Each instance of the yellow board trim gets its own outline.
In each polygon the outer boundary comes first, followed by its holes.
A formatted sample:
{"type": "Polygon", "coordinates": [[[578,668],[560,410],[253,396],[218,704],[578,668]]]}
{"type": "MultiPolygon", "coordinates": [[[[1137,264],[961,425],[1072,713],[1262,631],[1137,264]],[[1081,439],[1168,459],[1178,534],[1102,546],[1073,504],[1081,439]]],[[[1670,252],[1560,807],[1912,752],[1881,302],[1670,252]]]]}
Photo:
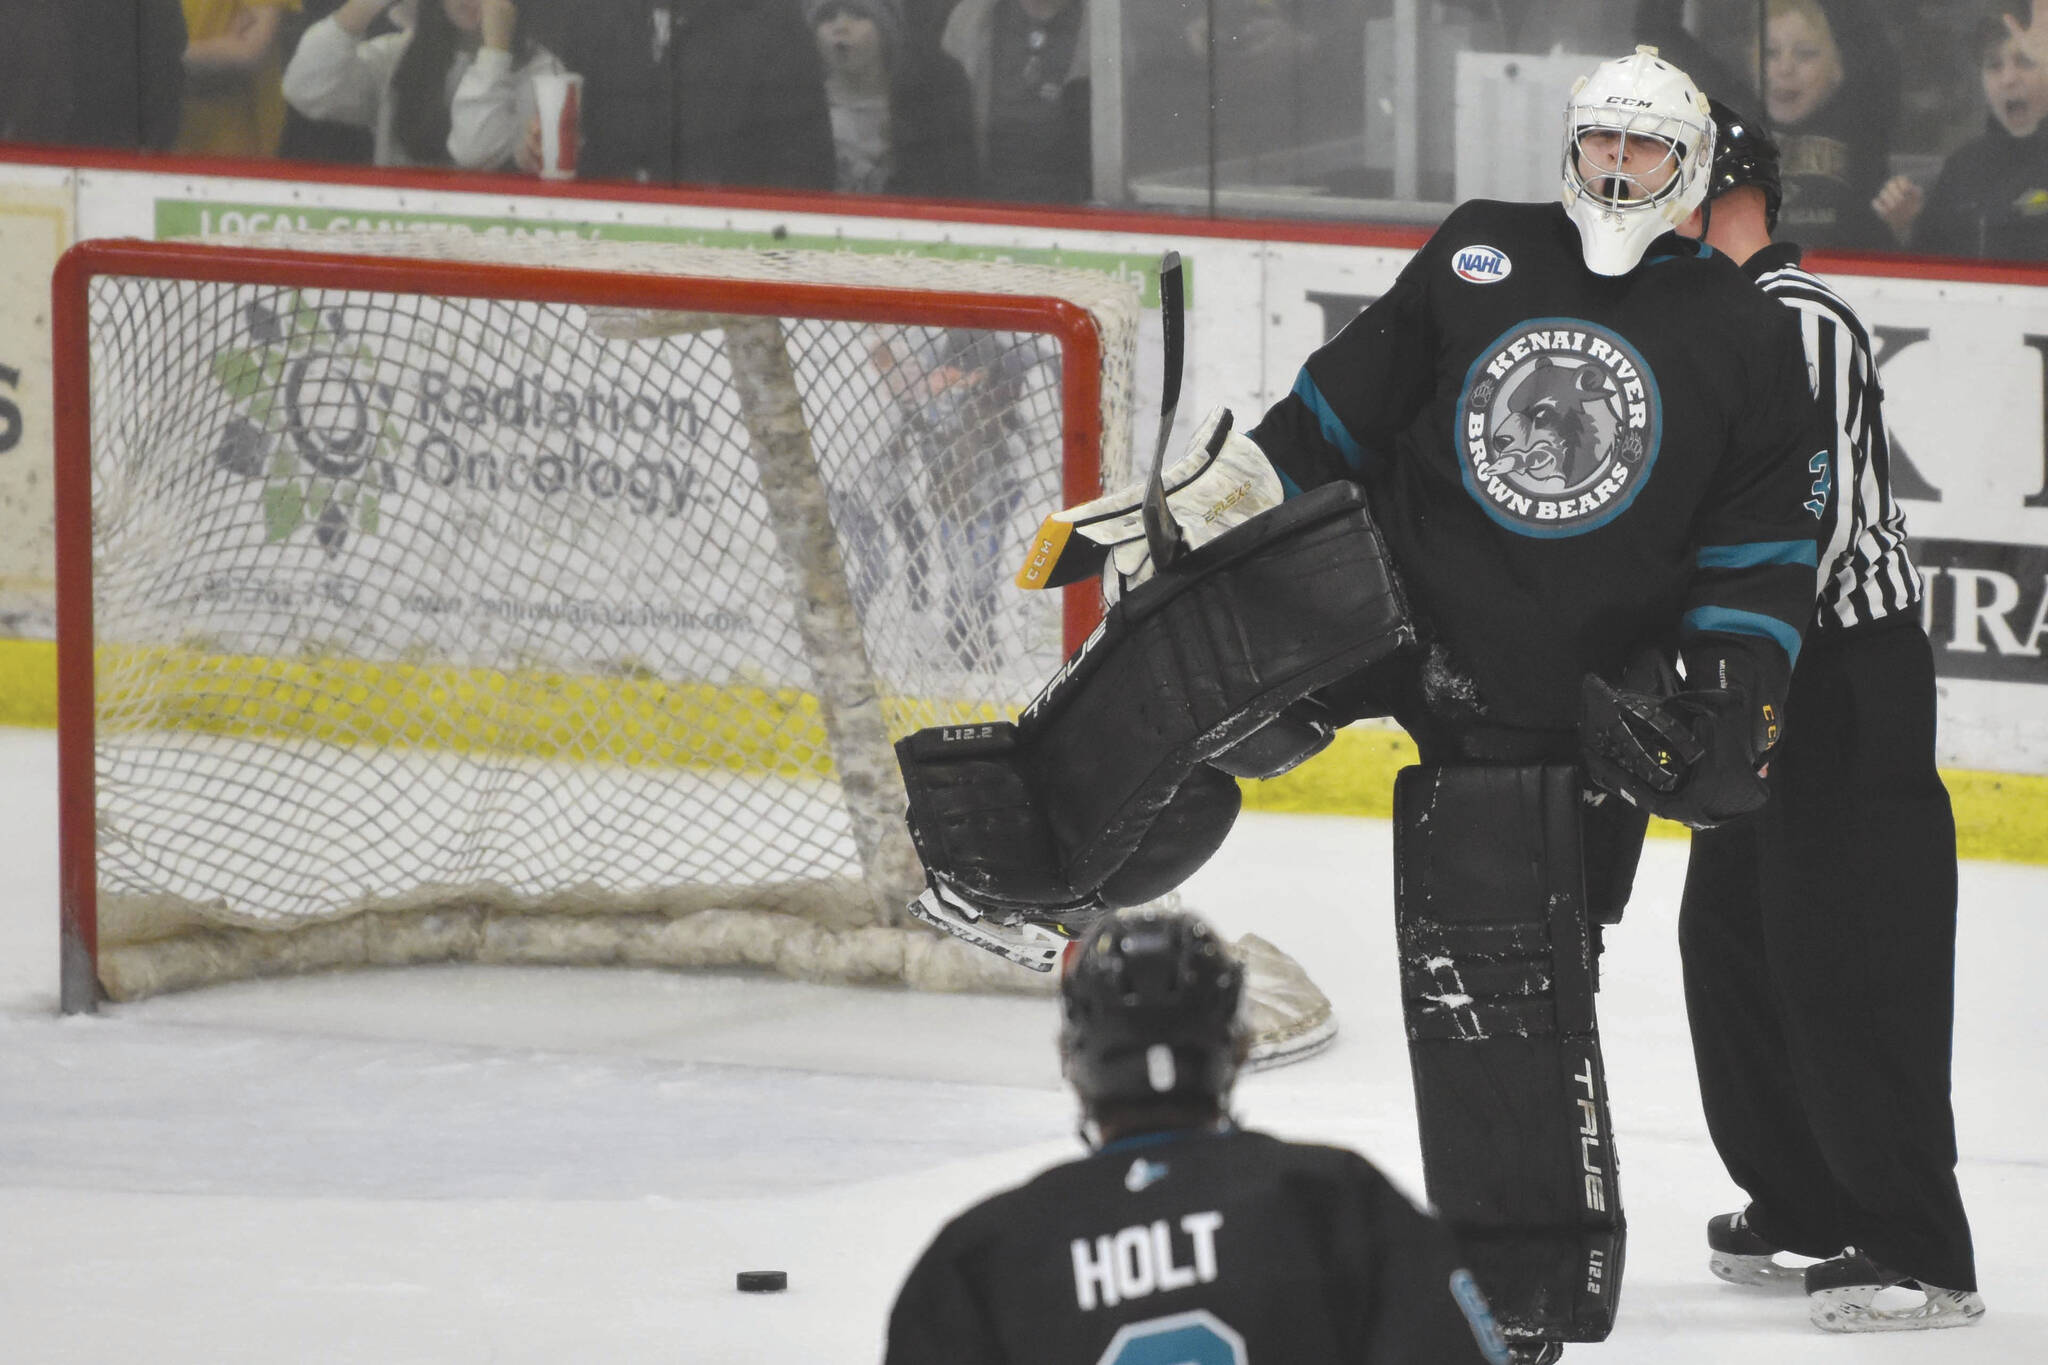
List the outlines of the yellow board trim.
{"type": "MultiPolygon", "coordinates": [[[[184,724],[214,733],[286,732],[355,742],[429,745],[638,764],[724,767],[797,776],[829,774],[829,751],[814,697],[791,689],[666,683],[644,678],[502,673],[426,666],[231,658],[165,650],[151,664],[179,668],[212,682],[212,700],[186,714],[184,724]],[[337,695],[347,698],[358,715],[344,726],[335,709],[337,695]]],[[[1329,750],[1300,769],[1271,781],[1244,783],[1247,810],[1389,817],[1394,773],[1417,760],[1413,743],[1397,730],[1357,725],[1339,733],[1329,750]]],[[[1961,857],[2048,865],[2048,776],[1949,769],[1943,773],[1954,804],[1961,857]]],[[[53,729],[56,718],[55,646],[43,641],[0,640],[0,725],[53,729]]],[[[897,698],[884,700],[892,734],[925,724],[995,718],[993,713],[897,698]]],[[[1683,838],[1683,828],[1658,821],[1652,833],[1683,838]]]]}
{"type": "MultiPolygon", "coordinates": [[[[1418,760],[1413,742],[1398,730],[1356,725],[1339,732],[1328,751],[1300,768],[1268,782],[1244,782],[1244,807],[1251,810],[1391,817],[1394,774],[1418,760]]],[[[1942,776],[1950,792],[1957,822],[1959,855],[1964,858],[2048,864],[2048,776],[1945,769],[1942,776]]],[[[1661,837],[1689,837],[1685,827],[1653,819],[1650,832],[1661,837]]]]}
{"type": "Polygon", "coordinates": [[[57,721],[56,651],[53,643],[35,640],[0,639],[0,724],[17,727],[55,728],[57,721]]]}
{"type": "Polygon", "coordinates": [[[770,772],[783,777],[829,777],[830,751],[814,698],[797,690],[738,685],[676,684],[629,676],[585,676],[536,670],[507,671],[326,658],[298,659],[214,654],[173,648],[133,649],[101,647],[97,660],[100,716],[133,715],[137,729],[243,737],[287,737],[350,746],[397,747],[655,767],[677,766],[770,772]]]}
{"type": "MultiPolygon", "coordinates": [[[[641,766],[714,768],[810,779],[833,775],[831,751],[817,699],[802,690],[745,684],[671,683],[647,677],[579,675],[537,670],[505,671],[342,659],[224,655],[188,649],[102,647],[97,658],[101,715],[129,713],[141,729],[241,737],[288,737],[348,745],[390,746],[641,766]]],[[[46,642],[0,641],[0,724],[53,727],[55,720],[55,650],[46,642]]],[[[932,724],[999,718],[997,707],[886,696],[882,705],[892,733],[932,724]]]]}

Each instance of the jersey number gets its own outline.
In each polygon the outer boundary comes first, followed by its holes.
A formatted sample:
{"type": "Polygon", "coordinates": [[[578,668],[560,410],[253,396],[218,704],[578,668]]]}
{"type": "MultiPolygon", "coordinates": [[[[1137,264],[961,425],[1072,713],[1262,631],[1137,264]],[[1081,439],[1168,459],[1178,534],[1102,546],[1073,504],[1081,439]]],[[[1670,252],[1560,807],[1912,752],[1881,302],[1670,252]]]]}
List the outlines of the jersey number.
{"type": "Polygon", "coordinates": [[[1803,505],[1817,520],[1824,516],[1832,486],[1832,473],[1828,451],[1820,451],[1810,458],[1808,469],[1817,476],[1811,484],[1811,499],[1803,505]]]}
{"type": "Polygon", "coordinates": [[[1247,1365],[1248,1357],[1242,1336],[1205,1310],[1195,1310],[1131,1324],[1118,1330],[1096,1365],[1247,1365]]]}

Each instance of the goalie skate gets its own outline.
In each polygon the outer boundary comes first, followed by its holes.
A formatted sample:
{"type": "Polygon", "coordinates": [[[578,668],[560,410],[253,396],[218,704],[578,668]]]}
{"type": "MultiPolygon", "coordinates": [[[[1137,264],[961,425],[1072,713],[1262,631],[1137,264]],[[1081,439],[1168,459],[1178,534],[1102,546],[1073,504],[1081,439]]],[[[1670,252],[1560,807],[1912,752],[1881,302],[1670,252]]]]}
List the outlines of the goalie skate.
{"type": "Polygon", "coordinates": [[[1291,956],[1258,935],[1246,934],[1237,939],[1233,949],[1245,969],[1245,1022],[1253,1040],[1244,1065],[1248,1072],[1286,1065],[1307,1058],[1328,1046],[1336,1037],[1337,1025],[1329,1000],[1291,956]]]}
{"type": "Polygon", "coordinates": [[[1051,972],[1067,945],[1087,927],[1086,923],[1070,926],[1054,921],[1034,921],[1017,912],[984,910],[949,888],[933,885],[909,904],[910,914],[932,927],[1036,972],[1051,972]]]}
{"type": "Polygon", "coordinates": [[[1818,1263],[1806,1270],[1805,1283],[1811,1304],[1809,1317],[1816,1327],[1835,1333],[1923,1330],[1973,1325],[1983,1317],[1986,1308],[1978,1292],[1933,1287],[1880,1265],[1852,1249],[1840,1257],[1818,1263]]]}
{"type": "Polygon", "coordinates": [[[1787,1253],[1759,1236],[1747,1223],[1745,1210],[1715,1217],[1708,1222],[1707,1235],[1710,1250],[1709,1269],[1716,1277],[1731,1284],[1770,1289],[1787,1293],[1805,1292],[1805,1266],[1785,1263],[1776,1258],[1787,1253]]]}

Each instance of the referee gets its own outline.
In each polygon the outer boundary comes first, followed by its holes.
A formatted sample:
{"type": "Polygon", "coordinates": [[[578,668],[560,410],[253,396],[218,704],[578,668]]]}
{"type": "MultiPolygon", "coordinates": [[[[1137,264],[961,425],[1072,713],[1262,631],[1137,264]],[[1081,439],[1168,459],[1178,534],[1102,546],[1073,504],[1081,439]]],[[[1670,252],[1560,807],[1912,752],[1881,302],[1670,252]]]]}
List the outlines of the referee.
{"type": "Polygon", "coordinates": [[[1836,532],[1819,557],[1817,611],[1791,681],[1786,736],[1769,765],[1770,804],[1747,820],[1694,834],[1679,926],[1686,997],[1705,1113],[1716,1149],[1750,1204],[1709,1222],[1710,1268],[1737,1283],[1802,1282],[1817,1327],[1845,1331],[1964,1326],[1982,1317],[1969,1225],[1955,1176],[1956,1148],[1950,1091],[1957,887],[1954,817],[1934,760],[1935,687],[1930,644],[1919,620],[1923,585],[1907,552],[1903,514],[1892,494],[1881,385],[1862,321],[1824,282],[1799,268],[1800,248],[1769,240],[1781,197],[1777,148],[1761,131],[1718,102],[1712,110],[1718,133],[1708,201],[1687,229],[1734,259],[1765,291],[1799,314],[1815,397],[1836,415],[1832,463],[1815,480],[1838,479],[1836,532]],[[1899,1309],[1876,1297],[1894,1286],[1925,1294],[1899,1309]],[[1776,1260],[1779,1250],[1822,1259],[1802,1273],[1776,1260]]]}

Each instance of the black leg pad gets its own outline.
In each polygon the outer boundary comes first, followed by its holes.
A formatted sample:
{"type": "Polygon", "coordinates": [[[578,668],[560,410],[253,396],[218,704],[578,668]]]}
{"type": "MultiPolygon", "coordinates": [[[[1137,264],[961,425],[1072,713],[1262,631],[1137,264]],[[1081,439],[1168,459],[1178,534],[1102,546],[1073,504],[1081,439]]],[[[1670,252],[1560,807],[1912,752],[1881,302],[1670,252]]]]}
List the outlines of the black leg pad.
{"type": "Polygon", "coordinates": [[[1102,643],[1083,653],[1026,711],[1018,724],[1031,738],[1037,791],[1075,887],[1097,887],[1120,867],[1195,766],[1243,741],[1311,691],[1380,661],[1414,637],[1379,534],[1356,487],[1336,483],[1286,502],[1205,545],[1116,603],[1105,619],[1102,643]]]}
{"type": "Polygon", "coordinates": [[[898,741],[895,747],[908,798],[910,834],[923,867],[940,870],[988,907],[1045,914],[1096,906],[1090,897],[1077,894],[1064,872],[1063,861],[1029,779],[1029,765],[1015,724],[1005,721],[922,729],[898,741]]]}
{"type": "MultiPolygon", "coordinates": [[[[1234,528],[1123,598],[1015,723],[929,728],[897,742],[914,841],[927,869],[989,906],[1049,911],[1075,906],[1133,903],[1138,888],[1170,889],[1209,857],[1237,812],[1228,777],[1203,765],[1244,742],[1314,690],[1383,660],[1415,639],[1405,602],[1359,489],[1335,483],[1309,492],[1234,528]]],[[[1256,763],[1277,768],[1305,755],[1314,736],[1297,736],[1255,756],[1256,763]]]]}
{"type": "Polygon", "coordinates": [[[1594,1005],[1594,957],[1587,917],[1580,809],[1582,779],[1573,765],[1410,767],[1398,775],[1395,796],[1397,921],[1403,996],[1428,1195],[1460,1241],[1472,1271],[1506,1331],[1523,1340],[1598,1341],[1611,1331],[1620,1286],[1625,1235],[1594,1005]]]}
{"type": "Polygon", "coordinates": [[[1197,767],[1159,814],[1125,861],[1101,886],[1099,894],[1105,905],[1115,908],[1144,904],[1176,889],[1218,850],[1232,827],[1242,805],[1239,784],[1225,773],[1206,767],[1197,767]]]}

